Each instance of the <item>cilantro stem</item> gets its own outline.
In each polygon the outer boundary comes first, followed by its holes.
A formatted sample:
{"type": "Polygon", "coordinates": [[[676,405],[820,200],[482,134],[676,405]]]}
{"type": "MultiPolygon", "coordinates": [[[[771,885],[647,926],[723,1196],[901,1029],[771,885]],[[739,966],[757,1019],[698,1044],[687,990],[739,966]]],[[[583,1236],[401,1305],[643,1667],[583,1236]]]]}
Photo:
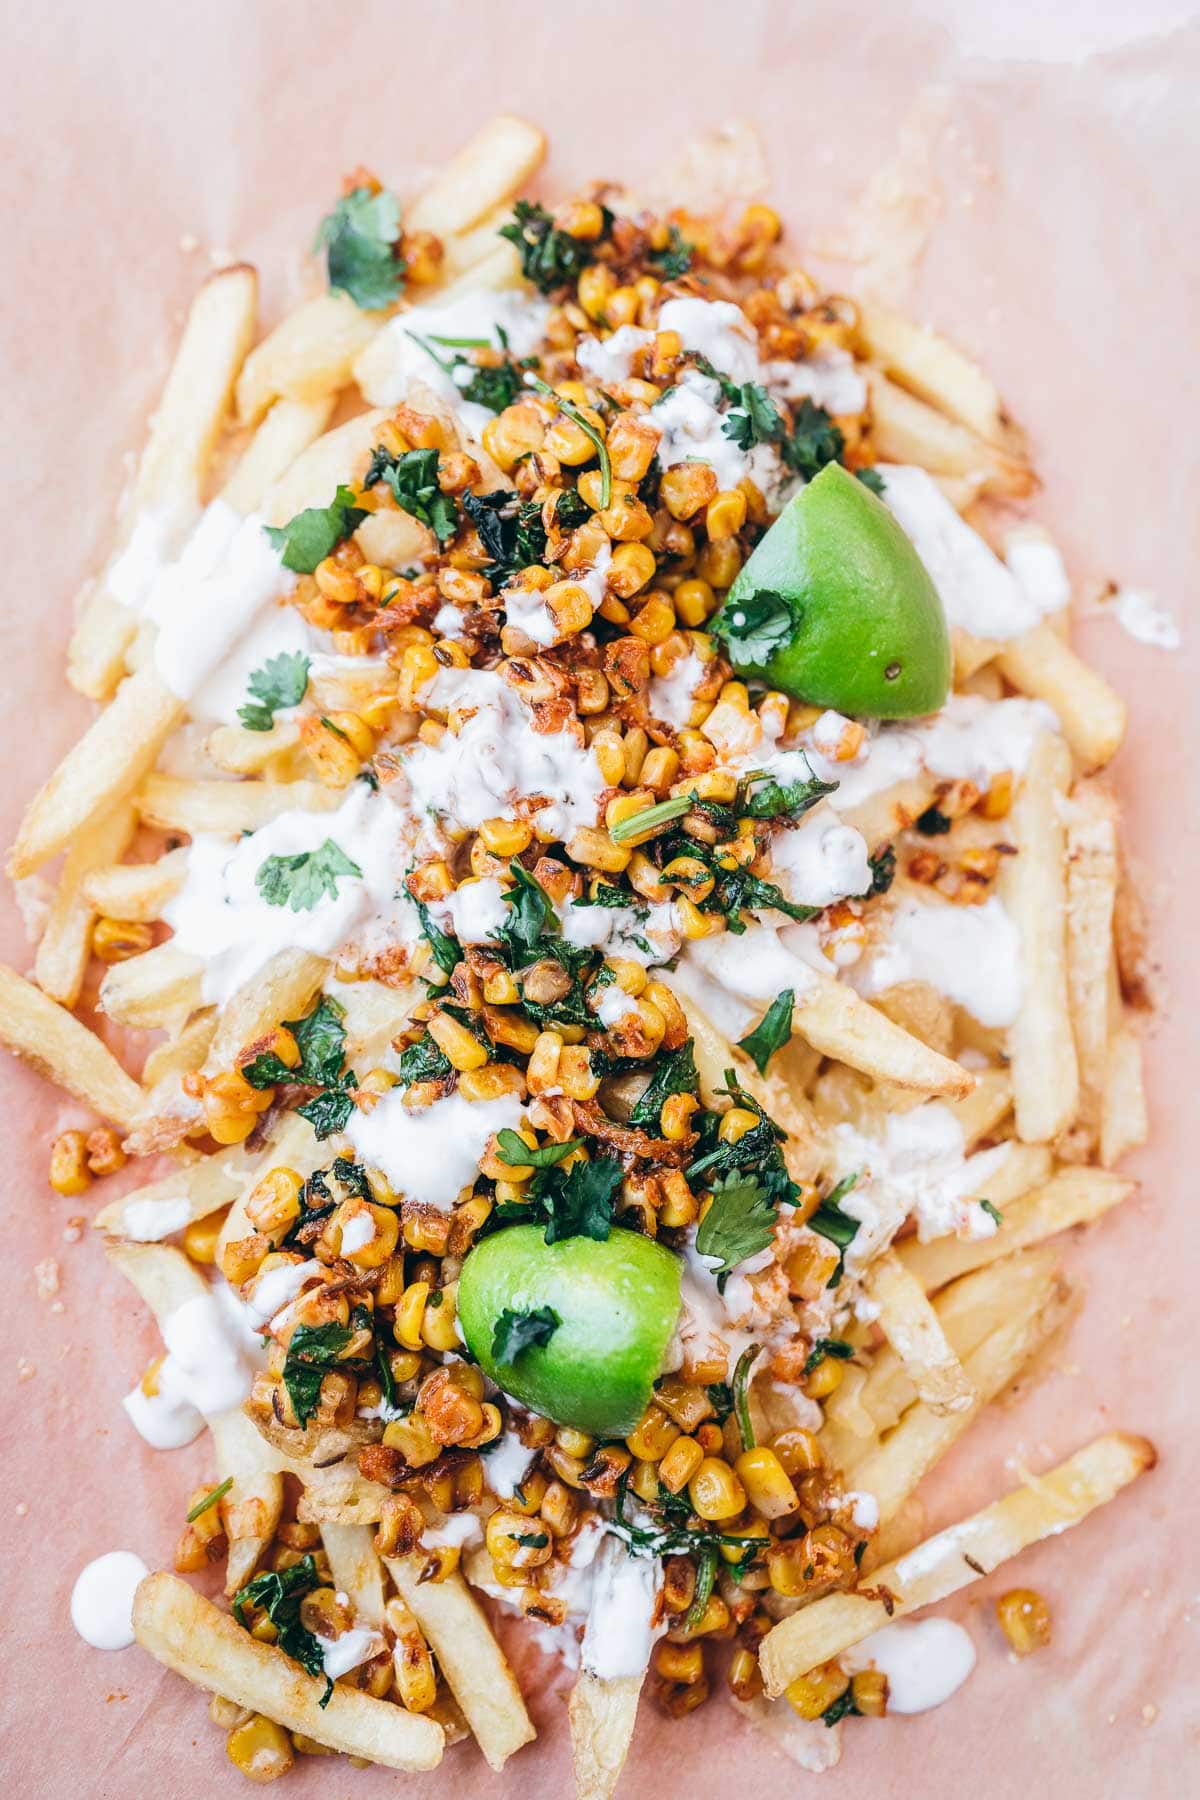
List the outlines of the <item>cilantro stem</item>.
{"type": "Polygon", "coordinates": [[[702,1620],[715,1583],[718,1555],[716,1549],[710,1546],[701,1552],[692,1602],[685,1617],[684,1624],[686,1630],[694,1630],[702,1620]]]}
{"type": "Polygon", "coordinates": [[[736,1364],[732,1382],[735,1410],[744,1451],[755,1447],[756,1440],[749,1408],[749,1383],[752,1366],[761,1352],[761,1346],[752,1344],[744,1351],[736,1364]]]}
{"type": "Polygon", "coordinates": [[[604,440],[588,419],[570,402],[558,394],[549,384],[530,372],[526,374],[526,383],[552,401],[560,412],[578,426],[595,446],[599,458],[601,478],[600,511],[604,510],[610,505],[612,488],[611,462],[604,440]]]}
{"type": "Polygon", "coordinates": [[[430,340],[443,346],[457,348],[494,348],[489,338],[471,337],[458,337],[430,334],[430,340]]]}
{"type": "Polygon", "coordinates": [[[695,801],[696,794],[678,796],[648,807],[613,825],[609,833],[611,840],[618,844],[683,815],[691,808],[695,801]]]}
{"type": "Polygon", "coordinates": [[[219,1502],[232,1487],[234,1478],[229,1476],[203,1496],[199,1502],[186,1514],[186,1523],[192,1523],[219,1502]]]}

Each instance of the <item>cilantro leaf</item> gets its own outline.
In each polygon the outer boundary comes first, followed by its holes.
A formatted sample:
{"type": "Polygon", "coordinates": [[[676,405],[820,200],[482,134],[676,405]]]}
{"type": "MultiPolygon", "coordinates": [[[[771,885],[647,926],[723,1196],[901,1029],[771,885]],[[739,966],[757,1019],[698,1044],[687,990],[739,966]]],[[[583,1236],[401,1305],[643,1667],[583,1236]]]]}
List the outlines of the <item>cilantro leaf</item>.
{"type": "Polygon", "coordinates": [[[344,292],[364,311],[384,308],[397,298],[403,285],[404,265],[397,252],[400,235],[400,208],[398,199],[387,190],[376,192],[361,186],[340,199],[319,227],[315,249],[325,249],[329,288],[344,292]]]}
{"type": "Polygon", "coordinates": [[[556,937],[560,934],[558,918],[551,900],[539,883],[515,858],[509,865],[516,884],[503,896],[509,909],[505,925],[494,935],[508,950],[515,966],[524,966],[547,952],[542,940],[548,936],[556,937]]]}
{"type": "Polygon", "coordinates": [[[792,781],[780,781],[768,771],[755,771],[745,778],[742,793],[734,805],[740,816],[758,819],[783,818],[796,819],[816,805],[821,799],[835,791],[839,783],[820,780],[809,770],[808,775],[792,781]]]}
{"type": "Polygon", "coordinates": [[[738,1081],[733,1070],[726,1070],[726,1090],[737,1105],[757,1114],[759,1122],[734,1143],[724,1143],[719,1134],[722,1114],[710,1111],[700,1115],[700,1153],[687,1170],[689,1183],[703,1171],[710,1171],[710,1178],[726,1178],[734,1174],[752,1174],[762,1186],[773,1204],[795,1205],[800,1191],[789,1175],[780,1148],[787,1135],[770,1117],[759,1103],[738,1081]]]}
{"type": "Polygon", "coordinates": [[[869,857],[872,878],[867,893],[868,897],[886,893],[892,885],[896,870],[896,856],[894,848],[890,845],[886,845],[869,857]]]}
{"type": "Polygon", "coordinates": [[[585,894],[571,902],[573,906],[596,906],[610,908],[639,908],[639,899],[633,892],[603,881],[598,881],[591,895],[585,894]]]}
{"type": "Polygon", "coordinates": [[[998,1229],[1003,1223],[1003,1213],[987,1198],[981,1199],[978,1203],[981,1208],[993,1221],[998,1229]]]}
{"type": "Polygon", "coordinates": [[[592,1160],[573,1164],[564,1179],[559,1170],[549,1172],[556,1178],[555,1185],[541,1190],[536,1197],[545,1203],[548,1215],[544,1236],[548,1245],[573,1236],[582,1236],[598,1241],[605,1241],[610,1233],[615,1207],[615,1197],[623,1179],[623,1168],[612,1158],[599,1157],[592,1160]]]}
{"type": "MultiPolygon", "coordinates": [[[[342,1072],[345,1042],[344,1009],[328,996],[322,996],[316,1007],[302,1020],[284,1022],[294,1037],[301,1054],[299,1064],[291,1068],[273,1053],[261,1054],[240,1067],[244,1079],[259,1089],[285,1082],[324,1089],[295,1109],[312,1124],[319,1140],[343,1129],[353,1106],[351,1091],[358,1083],[353,1071],[342,1072]]],[[[341,1157],[334,1162],[334,1172],[342,1177],[342,1168],[357,1167],[341,1157]]]]}
{"type": "Polygon", "coordinates": [[[781,448],[784,461],[795,472],[810,480],[826,465],[841,458],[845,445],[844,437],[825,408],[816,405],[807,397],[800,402],[792,432],[783,442],[781,448]]]}
{"type": "Polygon", "coordinates": [[[250,1630],[245,1614],[247,1606],[261,1607],[277,1631],[277,1646],[311,1675],[325,1678],[326,1688],[319,1705],[325,1708],[333,1692],[333,1683],[325,1671],[322,1648],[317,1637],[300,1622],[300,1603],[304,1596],[322,1583],[313,1557],[310,1552],[285,1569],[278,1571],[264,1571],[256,1576],[233,1597],[232,1610],[240,1625],[250,1630]]]}
{"type": "Polygon", "coordinates": [[[337,899],[337,879],[347,876],[361,878],[362,870],[328,837],[317,849],[286,855],[273,855],[266,858],[256,872],[255,883],[264,901],[271,906],[288,906],[293,912],[310,911],[324,898],[337,899]]]}
{"type": "Polygon", "coordinates": [[[820,1715],[826,1727],[832,1727],[848,1716],[862,1716],[854,1700],[853,1686],[849,1685],[820,1715]]]}
{"type": "Polygon", "coordinates": [[[854,471],[857,479],[874,494],[881,498],[885,496],[885,486],[884,481],[878,470],[873,467],[864,467],[854,471]]]}
{"type": "Polygon", "coordinates": [[[318,1406],[322,1381],[325,1373],[336,1364],[359,1329],[353,1322],[344,1326],[334,1322],[318,1326],[299,1325],[288,1343],[282,1378],[301,1428],[305,1427],[318,1406]]]}
{"type": "Polygon", "coordinates": [[[311,573],[346,538],[352,534],[367,515],[365,510],[355,506],[353,492],[346,486],[338,485],[333,501],[326,507],[309,507],[297,514],[283,527],[263,526],[264,531],[270,542],[280,553],[284,567],[296,573],[311,573]]]}
{"type": "Polygon", "coordinates": [[[268,660],[250,674],[247,685],[251,700],[239,709],[239,718],[245,729],[261,732],[270,730],[274,722],[274,711],[296,706],[302,701],[307,687],[310,667],[309,657],[302,652],[290,653],[284,652],[268,660]]]}
{"type": "Polygon", "coordinates": [[[523,384],[522,372],[507,358],[498,365],[484,366],[473,365],[459,358],[459,365],[473,369],[470,378],[464,385],[456,381],[463,400],[483,406],[497,415],[519,399],[523,384]]]}
{"type": "Polygon", "coordinates": [[[630,1125],[641,1128],[658,1126],[662,1105],[673,1094],[698,1092],[699,1080],[694,1058],[694,1040],[690,1037],[678,1049],[664,1054],[659,1058],[650,1081],[628,1117],[630,1125]]]}
{"type": "Polygon", "coordinates": [[[712,626],[728,645],[737,666],[752,665],[765,666],[795,635],[797,625],[791,603],[782,595],[769,589],[760,589],[733,603],[728,602],[712,626]]]}
{"type": "Polygon", "coordinates": [[[458,525],[458,511],[454,498],[442,493],[438,484],[439,451],[433,447],[412,450],[395,455],[378,445],[373,451],[364,479],[364,486],[369,488],[382,482],[386,485],[399,508],[430,528],[442,546],[453,537],[458,525]]]}
{"type": "Polygon", "coordinates": [[[406,1046],[398,1058],[398,1071],[402,1083],[409,1085],[421,1081],[442,1079],[451,1073],[452,1064],[427,1031],[416,1043],[406,1046]]]}
{"type": "MultiPolygon", "coordinates": [[[[555,226],[551,214],[538,203],[520,199],[515,202],[513,219],[499,228],[499,235],[515,245],[520,256],[522,275],[544,294],[576,279],[584,267],[594,259],[595,243],[576,238],[555,226]]],[[[610,227],[610,215],[606,220],[606,227],[610,227]]]]}
{"type": "Polygon", "coordinates": [[[699,1225],[695,1242],[699,1255],[720,1259],[716,1270],[719,1286],[723,1286],[722,1278],[739,1264],[768,1246],[773,1239],[777,1212],[761,1183],[754,1176],[732,1175],[714,1184],[712,1204],[699,1225]]]}
{"type": "Polygon", "coordinates": [[[529,1347],[546,1345],[562,1322],[559,1314],[548,1305],[533,1310],[517,1311],[506,1307],[501,1312],[494,1327],[492,1349],[495,1362],[513,1366],[518,1356],[529,1347]]]}
{"type": "Polygon", "coordinates": [[[678,226],[670,225],[668,243],[663,249],[649,251],[647,260],[658,268],[665,280],[678,279],[687,273],[691,266],[693,246],[684,240],[678,226]]]}
{"type": "Polygon", "coordinates": [[[785,422],[765,389],[757,383],[747,382],[736,388],[733,408],[726,416],[723,423],[723,434],[731,439],[742,451],[748,451],[758,444],[778,441],[785,433],[785,422]]]}
{"type": "Polygon", "coordinates": [[[827,1357],[842,1360],[850,1360],[854,1354],[854,1347],[845,1340],[822,1337],[816,1337],[805,1363],[803,1371],[804,1376],[811,1374],[827,1357]]]}
{"type": "Polygon", "coordinates": [[[436,964],[447,974],[452,973],[463,956],[457,940],[445,933],[433,922],[428,906],[417,900],[416,904],[423,934],[430,944],[436,964]]]}
{"type": "Polygon", "coordinates": [[[826,1284],[827,1288],[835,1288],[841,1280],[844,1270],[845,1253],[857,1234],[860,1222],[843,1212],[840,1203],[856,1184],[859,1176],[855,1173],[843,1178],[823,1200],[806,1223],[811,1230],[825,1238],[839,1249],[839,1259],[836,1267],[826,1284]]]}
{"type": "Polygon", "coordinates": [[[754,1062],[760,1075],[765,1075],[772,1055],[790,1040],[792,1033],[792,1017],[795,1000],[794,990],[784,991],[773,1000],[759,1024],[742,1039],[738,1041],[738,1047],[746,1051],[754,1062]]]}
{"type": "Polygon", "coordinates": [[[552,1168],[581,1146],[582,1139],[572,1139],[562,1143],[550,1143],[535,1149],[526,1144],[519,1134],[512,1129],[504,1128],[497,1133],[496,1152],[498,1160],[510,1166],[530,1166],[537,1170],[552,1168]]]}

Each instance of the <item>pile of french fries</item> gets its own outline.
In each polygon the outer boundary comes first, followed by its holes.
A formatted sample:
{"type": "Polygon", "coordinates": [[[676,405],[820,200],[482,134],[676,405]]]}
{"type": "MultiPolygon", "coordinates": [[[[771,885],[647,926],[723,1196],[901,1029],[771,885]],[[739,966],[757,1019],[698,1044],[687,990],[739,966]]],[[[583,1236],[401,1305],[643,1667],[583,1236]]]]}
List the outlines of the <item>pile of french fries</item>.
{"type": "MultiPolygon", "coordinates": [[[[1025,975],[1019,1015],[1007,1034],[983,1028],[931,988],[913,982],[868,1002],[832,973],[814,976],[795,1007],[793,1042],[764,1079],[682,990],[706,1104],[715,1105],[730,1067],[788,1131],[798,1177],[820,1175],[829,1133],[841,1119],[880,1129],[890,1111],[941,1098],[954,1110],[968,1147],[1005,1143],[1009,1153],[986,1192],[1004,1217],[993,1237],[898,1240],[863,1278],[877,1327],[849,1326],[855,1357],[826,1405],[821,1437],[828,1464],[879,1503],[879,1527],[855,1593],[829,1594],[782,1617],[761,1643],[762,1686],[769,1700],[891,1619],[939,1600],[1109,1501],[1154,1462],[1144,1440],[1106,1435],[956,1526],[914,1545],[910,1503],[922,1480],[990,1402],[1041,1362],[1073,1303],[1055,1239],[1122,1203],[1134,1186],[1112,1168],[1147,1133],[1138,1037],[1124,996],[1136,990],[1140,948],[1118,847],[1116,807],[1104,773],[1125,728],[1122,702],[1071,649],[1059,618],[1003,643],[955,636],[957,686],[995,698],[1008,687],[1053,706],[1063,734],[1044,733],[1015,795],[999,892],[1020,933],[1025,975]]],[[[156,670],[147,628],[119,597],[121,559],[146,514],[191,520],[209,496],[219,446],[237,431],[242,448],[220,492],[233,508],[281,524],[346,481],[384,415],[364,409],[328,430],[352,396],[356,364],[387,320],[332,292],[308,301],[258,341],[256,271],[240,264],[213,275],[195,299],[121,518],[113,558],[82,612],[70,647],[69,680],[103,708],[29,806],[8,866],[20,878],[61,859],[31,979],[0,967],[0,1041],[113,1126],[136,1153],[171,1152],[170,1172],[105,1205],[97,1217],[112,1263],[161,1323],[210,1285],[180,1248],[154,1239],[178,1232],[181,1196],[191,1224],[224,1213],[220,1244],[246,1234],[245,1200],[262,1173],[281,1163],[310,1174],[324,1154],[304,1120],[285,1114],[266,1146],[200,1155],[179,1079],[229,1067],[239,1049],[307,1011],[331,972],[324,956],[284,950],[221,1010],[204,1004],[199,962],[165,942],[107,970],[99,992],[102,1012],[126,1027],[163,1030],[136,1079],[78,1016],[97,918],[154,923],[184,878],[186,851],[168,849],[153,862],[125,861],[139,827],[173,835],[254,830],[287,808],[330,809],[338,792],[287,772],[294,730],[219,728],[206,746],[220,779],[165,773],[155,765],[188,714],[156,670]]],[[[388,1492],[341,1458],[294,1454],[286,1431],[272,1441],[237,1408],[208,1419],[228,1549],[225,1592],[231,1598],[260,1567],[285,1511],[285,1480],[302,1483],[297,1519],[317,1527],[337,1586],[361,1622],[437,1665],[438,1702],[418,1713],[340,1681],[324,1707],[321,1683],[170,1573],[148,1576],[136,1595],[136,1638],[154,1657],[217,1697],[336,1751],[406,1772],[437,1767],[446,1745],[471,1734],[493,1770],[536,1735],[517,1684],[470,1584],[420,1548],[383,1556],[374,1542],[388,1492]]],[[[981,531],[993,530],[995,503],[1023,498],[1035,484],[1022,439],[985,374],[936,335],[873,305],[862,308],[859,356],[869,378],[871,431],[878,460],[920,464],[981,531]]],[[[504,116],[482,129],[406,211],[406,228],[435,232],[445,246],[443,294],[517,284],[516,252],[495,231],[545,153],[540,131],[504,116]]],[[[612,1794],[633,1736],[642,1679],[581,1674],[569,1708],[579,1792],[587,1800],[612,1794]]],[[[415,991],[367,981],[346,988],[348,1060],[364,1068],[405,1024],[415,991]]],[[[874,797],[847,817],[873,848],[891,841],[936,798],[924,776],[874,797]]]]}

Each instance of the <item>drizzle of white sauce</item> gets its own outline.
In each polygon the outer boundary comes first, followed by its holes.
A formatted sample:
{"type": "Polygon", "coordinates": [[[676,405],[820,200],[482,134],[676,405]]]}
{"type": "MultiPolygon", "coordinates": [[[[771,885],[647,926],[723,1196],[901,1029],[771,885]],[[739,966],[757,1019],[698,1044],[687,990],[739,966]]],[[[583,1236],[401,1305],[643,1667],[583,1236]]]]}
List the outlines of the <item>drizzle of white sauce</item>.
{"type": "Polygon", "coordinates": [[[856,967],[851,981],[867,997],[906,981],[923,981],[962,1006],[985,1027],[1007,1027],[1015,1021],[1023,995],[1024,978],[1020,935],[999,897],[992,895],[978,907],[925,903],[905,895],[887,916],[887,937],[856,967]]]}
{"type": "Polygon", "coordinates": [[[1123,587],[1114,595],[1111,604],[1112,612],[1127,635],[1142,644],[1167,651],[1178,650],[1182,644],[1182,635],[1179,625],[1170,610],[1155,600],[1153,596],[1143,590],[1123,587]]]}
{"type": "Polygon", "coordinates": [[[361,1161],[380,1168],[394,1187],[410,1198],[445,1211],[452,1207],[463,1188],[471,1184],[490,1135],[504,1128],[515,1129],[522,1115],[522,1103],[514,1093],[493,1100],[469,1102],[458,1091],[423,1108],[409,1110],[404,1104],[402,1088],[396,1088],[383,1095],[370,1112],[352,1111],[346,1131],[361,1161]]]}
{"type": "Polygon", "coordinates": [[[885,1674],[888,1681],[888,1713],[915,1714],[940,1706],[961,1687],[975,1667],[976,1653],[971,1639],[961,1625],[941,1617],[915,1621],[897,1621],[862,1640],[842,1660],[849,1671],[873,1667],[885,1674]]]}
{"type": "Polygon", "coordinates": [[[104,1650],[120,1650],[135,1642],[132,1611],[136,1587],[149,1572],[144,1562],[133,1552],[118,1550],[106,1553],[89,1562],[75,1579],[70,1602],[71,1621],[76,1631],[92,1647],[104,1650]]]}
{"type": "Polygon", "coordinates": [[[147,1199],[126,1201],[121,1212],[121,1235],[134,1242],[158,1242],[181,1231],[191,1222],[192,1212],[190,1203],[186,1197],[166,1199],[147,1199]]]}
{"type": "Polygon", "coordinates": [[[926,471],[909,465],[879,465],[886,503],[912,543],[939,593],[948,621],[977,637],[1005,639],[1023,634],[1039,622],[1043,612],[1031,594],[959,514],[926,471]]]}

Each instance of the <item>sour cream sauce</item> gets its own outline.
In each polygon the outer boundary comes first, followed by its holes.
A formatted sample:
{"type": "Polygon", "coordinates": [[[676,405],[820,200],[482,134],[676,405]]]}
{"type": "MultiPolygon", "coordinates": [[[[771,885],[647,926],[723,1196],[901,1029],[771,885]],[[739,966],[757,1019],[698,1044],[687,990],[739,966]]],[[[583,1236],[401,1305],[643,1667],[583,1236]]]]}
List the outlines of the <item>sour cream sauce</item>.
{"type": "Polygon", "coordinates": [[[135,1642],[132,1612],[136,1587],[149,1572],[143,1561],[133,1552],[119,1550],[103,1554],[87,1564],[76,1578],[70,1600],[71,1621],[76,1631],[91,1647],[104,1650],[121,1650],[135,1642]]]}
{"type": "Polygon", "coordinates": [[[930,1710],[944,1703],[963,1685],[976,1664],[976,1652],[969,1634],[957,1623],[937,1617],[918,1621],[898,1621],[865,1638],[842,1658],[850,1673],[873,1666],[888,1678],[888,1713],[910,1715],[930,1710]]]}

